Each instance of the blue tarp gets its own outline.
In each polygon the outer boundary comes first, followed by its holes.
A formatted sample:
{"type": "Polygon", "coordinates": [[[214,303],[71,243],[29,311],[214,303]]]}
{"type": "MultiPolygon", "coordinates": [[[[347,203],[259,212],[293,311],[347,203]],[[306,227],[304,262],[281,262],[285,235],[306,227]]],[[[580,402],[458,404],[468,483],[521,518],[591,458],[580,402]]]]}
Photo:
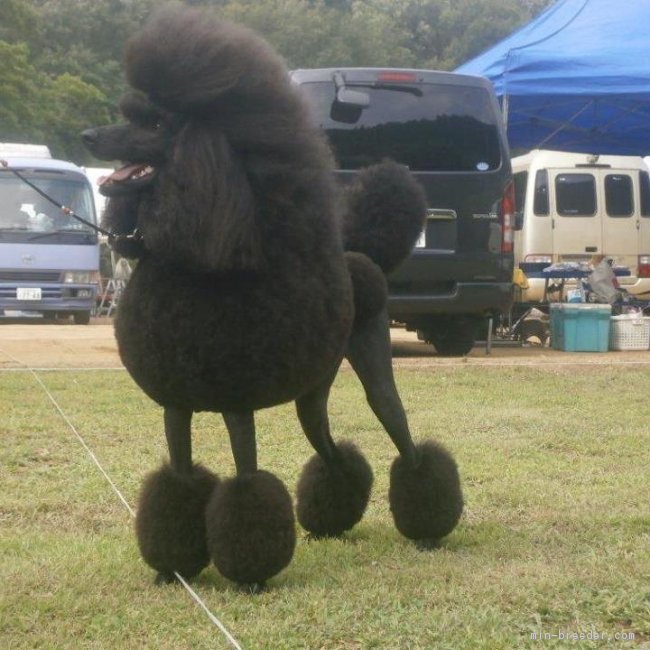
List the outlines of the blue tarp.
{"type": "Polygon", "coordinates": [[[541,148],[580,152],[650,155],[650,0],[559,0],[531,22],[482,54],[459,67],[456,72],[486,76],[491,80],[501,101],[507,123],[510,146],[515,151],[541,148]]]}

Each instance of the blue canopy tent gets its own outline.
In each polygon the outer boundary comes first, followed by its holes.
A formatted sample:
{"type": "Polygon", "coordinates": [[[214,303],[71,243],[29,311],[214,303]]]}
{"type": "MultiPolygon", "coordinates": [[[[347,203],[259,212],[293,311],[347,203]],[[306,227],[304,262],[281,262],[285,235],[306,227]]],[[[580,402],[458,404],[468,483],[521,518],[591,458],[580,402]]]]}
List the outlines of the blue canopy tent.
{"type": "Polygon", "coordinates": [[[559,0],[531,22],[482,54],[459,67],[456,72],[485,76],[491,80],[502,103],[511,148],[516,152],[537,148],[594,153],[610,153],[636,155],[650,155],[650,0],[559,0]]]}

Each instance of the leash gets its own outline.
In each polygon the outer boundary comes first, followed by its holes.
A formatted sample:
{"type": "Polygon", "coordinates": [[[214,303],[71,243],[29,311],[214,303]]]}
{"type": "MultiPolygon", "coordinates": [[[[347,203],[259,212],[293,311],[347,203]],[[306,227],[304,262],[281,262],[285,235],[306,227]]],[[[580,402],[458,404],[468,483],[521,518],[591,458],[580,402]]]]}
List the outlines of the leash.
{"type": "MultiPolygon", "coordinates": [[[[23,363],[1,348],[0,352],[17,364],[21,369],[28,372],[40,386],[58,413],[74,434],[92,461],[111,487],[130,515],[134,519],[136,515],[135,511],[131,506],[84,439],[75,427],[45,384],[32,367],[23,363]]],[[[218,618],[212,612],[198,594],[178,572],[174,572],[175,577],[195,602],[206,614],[210,620],[220,631],[229,644],[236,650],[242,650],[241,645],[218,618]]]]}
{"type": "Polygon", "coordinates": [[[125,235],[117,235],[85,219],[77,214],[70,208],[60,203],[22,175],[20,172],[10,167],[6,160],[0,159],[0,165],[6,169],[36,192],[42,197],[62,211],[66,216],[70,216],[98,233],[107,237],[110,245],[112,245],[116,242],[120,241],[129,240],[138,241],[142,240],[142,235],[136,227],[131,234],[125,235]]]}

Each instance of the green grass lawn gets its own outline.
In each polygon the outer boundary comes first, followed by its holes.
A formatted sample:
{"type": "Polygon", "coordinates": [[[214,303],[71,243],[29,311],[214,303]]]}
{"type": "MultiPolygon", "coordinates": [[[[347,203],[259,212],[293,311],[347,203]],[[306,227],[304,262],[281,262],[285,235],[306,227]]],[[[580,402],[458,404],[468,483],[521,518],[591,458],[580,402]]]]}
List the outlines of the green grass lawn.
{"type": "MultiPolygon", "coordinates": [[[[367,407],[359,383],[350,371],[342,370],[332,392],[330,411],[335,437],[353,439],[365,453],[376,475],[373,493],[365,518],[345,539],[309,542],[301,530],[294,560],[261,595],[244,595],[210,566],[192,583],[199,596],[245,648],[391,648],[452,649],[554,647],[650,647],[650,373],[643,366],[482,367],[459,365],[398,370],[397,379],[415,438],[435,437],[454,453],[460,469],[467,507],[457,528],[437,551],[421,551],[395,531],[387,503],[388,471],[396,452],[367,407]],[[576,641],[556,637],[595,633],[609,639],[576,641]],[[534,633],[552,635],[542,642],[531,638],[534,633]],[[614,638],[634,634],[634,642],[614,638]]],[[[154,573],[139,557],[130,516],[32,376],[22,372],[0,372],[0,634],[2,648],[227,648],[224,637],[180,585],[154,587],[154,573]]],[[[141,479],[165,457],[161,410],[141,393],[124,372],[42,372],[40,376],[131,505],[135,503],[141,479]]],[[[312,452],[301,433],[291,404],[257,414],[260,465],[282,477],[292,493],[302,465],[312,452]]],[[[194,421],[195,458],[224,476],[234,472],[226,432],[220,416],[199,414],[194,421]]]]}

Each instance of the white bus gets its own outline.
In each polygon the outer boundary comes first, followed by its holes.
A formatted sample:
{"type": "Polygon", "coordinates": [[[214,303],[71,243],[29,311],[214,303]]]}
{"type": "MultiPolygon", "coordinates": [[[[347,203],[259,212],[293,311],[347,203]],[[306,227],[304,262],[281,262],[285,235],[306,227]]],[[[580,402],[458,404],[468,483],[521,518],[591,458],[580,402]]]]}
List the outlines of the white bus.
{"type": "Polygon", "coordinates": [[[41,195],[32,185],[92,224],[97,224],[92,189],[84,170],[71,163],[44,157],[18,157],[0,156],[2,163],[0,167],[0,316],[6,317],[30,315],[50,317],[73,317],[76,324],[87,324],[95,306],[99,277],[99,249],[97,233],[91,228],[58,208],[41,195]]]}

